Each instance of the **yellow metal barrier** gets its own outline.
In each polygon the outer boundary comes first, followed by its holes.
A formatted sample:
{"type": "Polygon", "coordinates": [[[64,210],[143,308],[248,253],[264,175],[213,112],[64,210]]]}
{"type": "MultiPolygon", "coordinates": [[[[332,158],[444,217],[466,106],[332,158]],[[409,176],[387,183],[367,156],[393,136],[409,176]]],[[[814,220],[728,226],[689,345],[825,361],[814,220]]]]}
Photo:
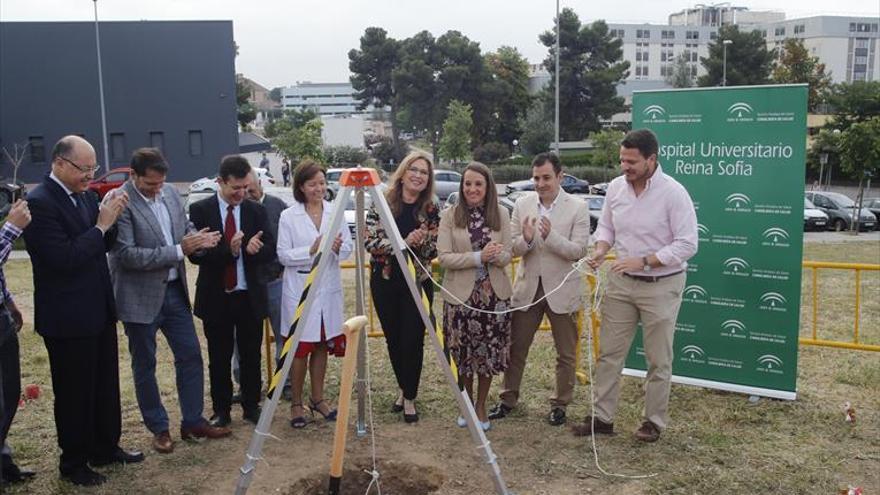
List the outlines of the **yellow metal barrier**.
{"type": "Polygon", "coordinates": [[[841,263],[831,262],[803,261],[803,268],[811,270],[812,287],[811,291],[812,311],[812,329],[811,338],[799,338],[799,343],[803,345],[812,345],[861,350],[880,352],[880,345],[865,344],[860,342],[861,281],[861,271],[880,271],[880,264],[841,263]],[[854,321],[853,340],[849,342],[818,339],[818,273],[819,269],[850,270],[855,272],[854,309],[854,321]]]}

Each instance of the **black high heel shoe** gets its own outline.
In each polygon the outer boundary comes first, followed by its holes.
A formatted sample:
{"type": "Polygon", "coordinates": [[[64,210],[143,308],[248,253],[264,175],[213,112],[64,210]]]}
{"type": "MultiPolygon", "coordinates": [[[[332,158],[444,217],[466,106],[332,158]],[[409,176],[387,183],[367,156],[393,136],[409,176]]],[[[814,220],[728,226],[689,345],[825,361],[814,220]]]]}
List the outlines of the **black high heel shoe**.
{"type": "Polygon", "coordinates": [[[309,403],[310,401],[309,410],[312,412],[313,416],[316,412],[322,416],[323,416],[326,421],[335,421],[337,417],[337,410],[335,409],[330,410],[326,415],[318,406],[322,403],[326,403],[324,399],[316,401],[311,400],[310,398],[309,403]]]}
{"type": "Polygon", "coordinates": [[[392,404],[391,408],[391,412],[394,413],[399,413],[403,412],[404,408],[403,403],[403,397],[402,395],[398,397],[398,398],[400,402],[399,403],[396,401],[392,404]]]}
{"type": "MultiPolygon", "coordinates": [[[[299,429],[303,428],[308,424],[304,416],[298,416],[290,419],[290,426],[295,429],[299,429]]],[[[302,404],[291,404],[292,408],[295,407],[302,407],[302,404]]]]}
{"type": "MultiPolygon", "coordinates": [[[[412,414],[407,414],[404,409],[403,418],[406,424],[407,423],[415,423],[419,421],[419,416],[417,411],[416,411],[412,414]]],[[[415,411],[415,405],[413,401],[413,408],[415,411]]]]}

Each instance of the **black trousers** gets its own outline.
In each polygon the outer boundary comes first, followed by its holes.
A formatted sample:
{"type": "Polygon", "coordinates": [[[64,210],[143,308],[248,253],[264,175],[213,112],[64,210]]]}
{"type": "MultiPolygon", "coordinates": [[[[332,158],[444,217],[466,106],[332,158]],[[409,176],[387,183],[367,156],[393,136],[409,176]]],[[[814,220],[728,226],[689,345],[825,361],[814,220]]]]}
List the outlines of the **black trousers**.
{"type": "Polygon", "coordinates": [[[89,459],[110,456],[117,450],[121,433],[121,409],[120,402],[117,337],[115,323],[109,325],[96,337],[70,338],[43,337],[49,356],[54,396],[54,415],[61,454],[60,467],[62,473],[68,473],[77,468],[85,466],[89,459]]]}
{"type": "MultiPolygon", "coordinates": [[[[0,438],[0,450],[5,444],[9,430],[17,410],[21,389],[19,351],[19,344],[18,337],[10,324],[6,321],[8,317],[8,312],[0,311],[0,318],[4,319],[0,323],[0,388],[0,438]]],[[[3,477],[3,473],[12,462],[11,456],[5,454],[0,454],[0,481],[3,477]]]]}
{"type": "Polygon", "coordinates": [[[260,365],[262,336],[262,320],[254,315],[247,291],[237,291],[225,295],[224,303],[215,315],[202,321],[208,346],[210,386],[214,414],[229,414],[231,409],[233,389],[231,373],[231,360],[236,342],[239,353],[242,406],[245,411],[253,410],[259,406],[261,391],[261,369],[260,365]]]}
{"type": "MultiPolygon", "coordinates": [[[[417,396],[423,363],[425,327],[419,310],[400,271],[396,268],[388,280],[384,279],[379,271],[374,270],[371,275],[370,282],[372,298],[384,333],[390,359],[398,384],[406,400],[414,400],[417,396]]],[[[433,283],[428,280],[420,284],[429,299],[433,304],[433,283]]],[[[417,304],[422,305],[420,299],[417,304]]]]}

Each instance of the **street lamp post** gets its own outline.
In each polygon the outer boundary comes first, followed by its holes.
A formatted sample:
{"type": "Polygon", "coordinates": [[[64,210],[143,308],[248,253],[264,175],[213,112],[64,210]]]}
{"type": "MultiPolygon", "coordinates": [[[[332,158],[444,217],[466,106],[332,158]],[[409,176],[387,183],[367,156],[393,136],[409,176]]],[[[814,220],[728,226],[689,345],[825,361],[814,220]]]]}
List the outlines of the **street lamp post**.
{"type": "Polygon", "coordinates": [[[555,152],[558,156],[560,152],[559,145],[560,141],[559,106],[560,95],[559,80],[560,40],[560,33],[559,0],[556,0],[556,31],[555,66],[555,148],[555,152]]]}
{"type": "Polygon", "coordinates": [[[726,86],[727,79],[726,76],[726,60],[727,46],[733,43],[733,41],[729,39],[722,40],[723,50],[723,65],[722,82],[722,86],[726,86]]]}
{"type": "Polygon", "coordinates": [[[93,0],[94,6],[96,45],[97,65],[99,89],[99,95],[101,114],[102,131],[103,157],[103,163],[109,171],[109,158],[107,136],[106,116],[103,83],[99,30],[97,4],[97,0],[93,0]]]}

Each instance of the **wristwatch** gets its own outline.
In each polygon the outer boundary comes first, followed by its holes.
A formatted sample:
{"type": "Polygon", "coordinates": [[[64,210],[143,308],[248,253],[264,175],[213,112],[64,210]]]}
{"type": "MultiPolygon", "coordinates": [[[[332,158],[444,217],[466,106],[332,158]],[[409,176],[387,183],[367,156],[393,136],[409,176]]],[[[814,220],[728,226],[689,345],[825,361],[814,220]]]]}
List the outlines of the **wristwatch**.
{"type": "Polygon", "coordinates": [[[652,268],[648,262],[648,258],[645,256],[646,257],[642,257],[643,267],[643,271],[645,272],[649,272],[653,269],[652,268]]]}

